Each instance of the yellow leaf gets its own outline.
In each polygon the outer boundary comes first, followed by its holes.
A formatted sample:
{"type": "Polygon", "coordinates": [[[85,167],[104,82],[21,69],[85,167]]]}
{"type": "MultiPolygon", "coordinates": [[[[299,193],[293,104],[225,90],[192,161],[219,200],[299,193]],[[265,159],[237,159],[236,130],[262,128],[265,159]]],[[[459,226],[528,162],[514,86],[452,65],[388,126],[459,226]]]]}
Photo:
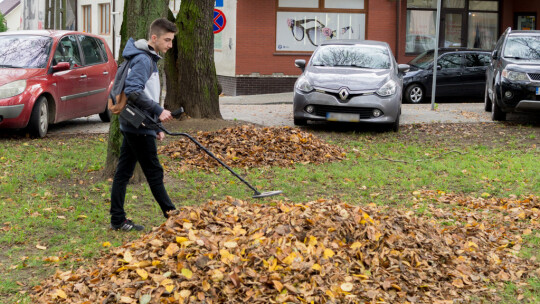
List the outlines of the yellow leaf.
{"type": "Polygon", "coordinates": [[[162,286],[165,287],[166,291],[169,293],[171,293],[173,290],[175,286],[174,287],[174,282],[170,279],[164,279],[161,283],[162,286]]]}
{"type": "Polygon", "coordinates": [[[111,243],[107,241],[108,242],[103,242],[102,245],[104,247],[110,247],[111,245],[111,243]]]}
{"type": "Polygon", "coordinates": [[[280,281],[274,280],[273,283],[274,286],[278,292],[281,292],[282,288],[283,290],[283,285],[280,281]]]}
{"type": "Polygon", "coordinates": [[[353,249],[361,248],[362,246],[363,245],[359,242],[354,242],[351,246],[350,248],[353,249]]]}
{"type": "Polygon", "coordinates": [[[455,279],[452,283],[452,285],[453,285],[458,288],[463,288],[464,286],[464,285],[462,280],[458,278],[459,279],[455,279]]]}
{"type": "Polygon", "coordinates": [[[312,267],[312,269],[319,271],[323,270],[322,269],[322,267],[318,264],[314,264],[312,267]]]}
{"type": "Polygon", "coordinates": [[[188,269],[184,268],[182,268],[181,272],[183,276],[187,278],[187,279],[191,279],[193,275],[192,271],[188,269]]]}
{"type": "Polygon", "coordinates": [[[317,238],[313,236],[310,236],[308,241],[308,245],[315,246],[317,243],[317,238]]]}
{"type": "Polygon", "coordinates": [[[67,294],[63,291],[61,289],[57,289],[56,292],[56,296],[64,299],[67,299],[67,294]]]}
{"type": "Polygon", "coordinates": [[[116,270],[116,272],[120,272],[125,270],[128,269],[124,266],[121,267],[116,270]]]}
{"type": "Polygon", "coordinates": [[[185,242],[190,240],[184,237],[176,237],[176,242],[180,244],[183,244],[181,243],[185,242]]]}
{"type": "Polygon", "coordinates": [[[157,260],[153,260],[152,262],[152,266],[156,266],[154,267],[161,265],[161,261],[157,260]]]}
{"type": "Polygon", "coordinates": [[[174,243],[170,243],[168,247],[166,248],[165,252],[166,252],[168,256],[173,256],[179,249],[178,245],[174,243]]]}
{"type": "Polygon", "coordinates": [[[137,269],[136,271],[139,276],[144,280],[146,280],[148,278],[148,274],[145,270],[141,269],[137,269]]]}
{"type": "Polygon", "coordinates": [[[486,192],[482,193],[481,196],[483,198],[487,198],[491,196],[492,195],[486,192]]]}
{"type": "Polygon", "coordinates": [[[325,249],[324,252],[323,257],[326,259],[334,256],[336,254],[330,249],[325,249]]]}
{"type": "Polygon", "coordinates": [[[296,257],[296,253],[294,252],[292,253],[283,260],[283,263],[290,265],[291,265],[296,257]]]}

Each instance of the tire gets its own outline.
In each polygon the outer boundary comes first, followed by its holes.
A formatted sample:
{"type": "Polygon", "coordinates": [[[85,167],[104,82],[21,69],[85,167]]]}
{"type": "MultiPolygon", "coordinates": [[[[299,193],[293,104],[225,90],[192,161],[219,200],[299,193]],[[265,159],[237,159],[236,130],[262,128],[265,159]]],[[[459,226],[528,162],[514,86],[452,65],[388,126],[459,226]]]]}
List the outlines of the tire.
{"type": "Polygon", "coordinates": [[[40,96],[36,101],[33,108],[28,126],[28,130],[31,135],[35,137],[43,138],[47,134],[48,128],[49,117],[48,108],[48,103],[46,97],[40,96]]]}
{"type": "Polygon", "coordinates": [[[506,113],[502,111],[500,107],[497,103],[497,99],[498,99],[496,91],[494,95],[494,99],[492,102],[492,111],[491,116],[493,121],[505,121],[506,119],[506,113]]]}
{"type": "Polygon", "coordinates": [[[489,95],[488,86],[487,81],[485,86],[484,101],[484,110],[487,112],[491,112],[492,108],[492,103],[491,99],[489,95]]]}
{"type": "Polygon", "coordinates": [[[111,120],[111,115],[112,115],[110,110],[106,107],[105,111],[101,113],[99,113],[99,116],[102,122],[110,122],[111,120]]]}
{"type": "Polygon", "coordinates": [[[408,103],[417,104],[423,102],[425,95],[425,91],[423,87],[418,84],[412,84],[407,87],[405,95],[405,98],[408,103]]]}
{"type": "Polygon", "coordinates": [[[294,118],[294,125],[299,126],[303,126],[307,125],[307,120],[305,119],[294,118]]]}

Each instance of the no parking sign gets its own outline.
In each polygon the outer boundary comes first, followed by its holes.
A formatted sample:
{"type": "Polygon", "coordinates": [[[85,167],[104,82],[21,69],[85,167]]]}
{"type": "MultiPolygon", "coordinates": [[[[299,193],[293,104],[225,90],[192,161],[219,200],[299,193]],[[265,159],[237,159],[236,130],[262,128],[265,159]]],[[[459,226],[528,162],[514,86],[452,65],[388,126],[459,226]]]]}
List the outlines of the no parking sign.
{"type": "Polygon", "coordinates": [[[226,19],[224,14],[221,10],[217,9],[214,9],[213,22],[213,33],[216,34],[222,31],[224,28],[226,24],[226,19]]]}

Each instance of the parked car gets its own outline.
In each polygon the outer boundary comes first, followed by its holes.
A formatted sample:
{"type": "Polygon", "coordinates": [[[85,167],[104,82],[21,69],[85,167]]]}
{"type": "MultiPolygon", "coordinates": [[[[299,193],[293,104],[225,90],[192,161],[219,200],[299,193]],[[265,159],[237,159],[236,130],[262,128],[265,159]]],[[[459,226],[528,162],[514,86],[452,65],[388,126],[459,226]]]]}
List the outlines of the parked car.
{"type": "MultiPolygon", "coordinates": [[[[440,48],[438,51],[436,91],[436,97],[459,96],[482,97],[485,80],[485,72],[490,60],[490,52],[473,49],[459,48],[440,48]]],[[[409,62],[410,70],[403,76],[403,84],[405,101],[409,103],[420,103],[425,101],[427,97],[431,97],[432,93],[433,78],[434,50],[428,50],[415,58],[409,62]]]]}
{"type": "Polygon", "coordinates": [[[106,122],[110,121],[110,114],[107,108],[107,99],[113,82],[117,67],[114,57],[103,38],[86,33],[70,31],[56,31],[43,30],[39,31],[19,31],[0,33],[0,99],[0,128],[26,129],[35,137],[44,137],[50,124],[95,114],[99,114],[102,121],[106,122]]]}
{"type": "Polygon", "coordinates": [[[309,120],[318,121],[363,122],[389,125],[394,131],[398,131],[401,111],[402,83],[402,74],[408,69],[408,65],[398,65],[395,60],[388,44],[384,42],[352,40],[330,40],[324,42],[315,50],[307,64],[305,60],[299,59],[295,61],[295,65],[300,68],[303,72],[297,80],[294,87],[293,111],[294,125],[305,125],[309,120]]]}
{"type": "Polygon", "coordinates": [[[491,111],[493,121],[502,121],[506,120],[506,114],[513,112],[540,112],[540,31],[513,31],[509,27],[501,36],[494,48],[492,55],[492,61],[486,72],[487,81],[485,87],[485,111],[491,111]]]}

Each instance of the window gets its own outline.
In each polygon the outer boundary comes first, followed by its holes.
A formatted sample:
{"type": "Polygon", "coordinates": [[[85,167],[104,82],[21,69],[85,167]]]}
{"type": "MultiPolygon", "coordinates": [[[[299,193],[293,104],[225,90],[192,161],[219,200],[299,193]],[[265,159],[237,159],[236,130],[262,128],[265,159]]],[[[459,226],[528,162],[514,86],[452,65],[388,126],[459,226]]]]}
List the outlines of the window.
{"type": "Polygon", "coordinates": [[[367,10],[365,8],[364,0],[280,0],[277,2],[276,27],[276,51],[312,51],[325,40],[336,39],[356,39],[361,40],[365,39],[365,31],[367,10]]]}
{"type": "Polygon", "coordinates": [[[437,63],[438,65],[442,66],[443,69],[449,69],[460,68],[461,66],[461,55],[459,54],[447,54],[440,58],[437,63]]]}
{"type": "Polygon", "coordinates": [[[85,65],[91,65],[105,62],[102,58],[100,48],[96,40],[92,37],[81,35],[80,37],[81,47],[84,55],[85,61],[85,65]]]}
{"type": "Polygon", "coordinates": [[[55,64],[62,62],[68,62],[74,67],[81,66],[82,64],[77,41],[75,36],[71,35],[72,36],[67,36],[62,38],[59,43],[55,52],[54,57],[55,64]]]}
{"type": "Polygon", "coordinates": [[[105,35],[109,35],[110,33],[110,4],[106,3],[108,4],[101,4],[99,5],[100,13],[100,26],[99,30],[100,34],[105,35]]]}
{"type": "Polygon", "coordinates": [[[91,33],[91,6],[89,5],[86,5],[82,6],[82,11],[83,17],[82,15],[83,23],[83,32],[91,33]]]}
{"type": "Polygon", "coordinates": [[[103,41],[99,39],[95,39],[100,48],[101,52],[105,62],[108,62],[108,57],[106,49],[106,47],[103,41]]]}
{"type": "Polygon", "coordinates": [[[465,66],[473,68],[477,67],[481,67],[489,65],[490,61],[490,56],[486,54],[478,53],[467,53],[465,56],[465,66]]]}

